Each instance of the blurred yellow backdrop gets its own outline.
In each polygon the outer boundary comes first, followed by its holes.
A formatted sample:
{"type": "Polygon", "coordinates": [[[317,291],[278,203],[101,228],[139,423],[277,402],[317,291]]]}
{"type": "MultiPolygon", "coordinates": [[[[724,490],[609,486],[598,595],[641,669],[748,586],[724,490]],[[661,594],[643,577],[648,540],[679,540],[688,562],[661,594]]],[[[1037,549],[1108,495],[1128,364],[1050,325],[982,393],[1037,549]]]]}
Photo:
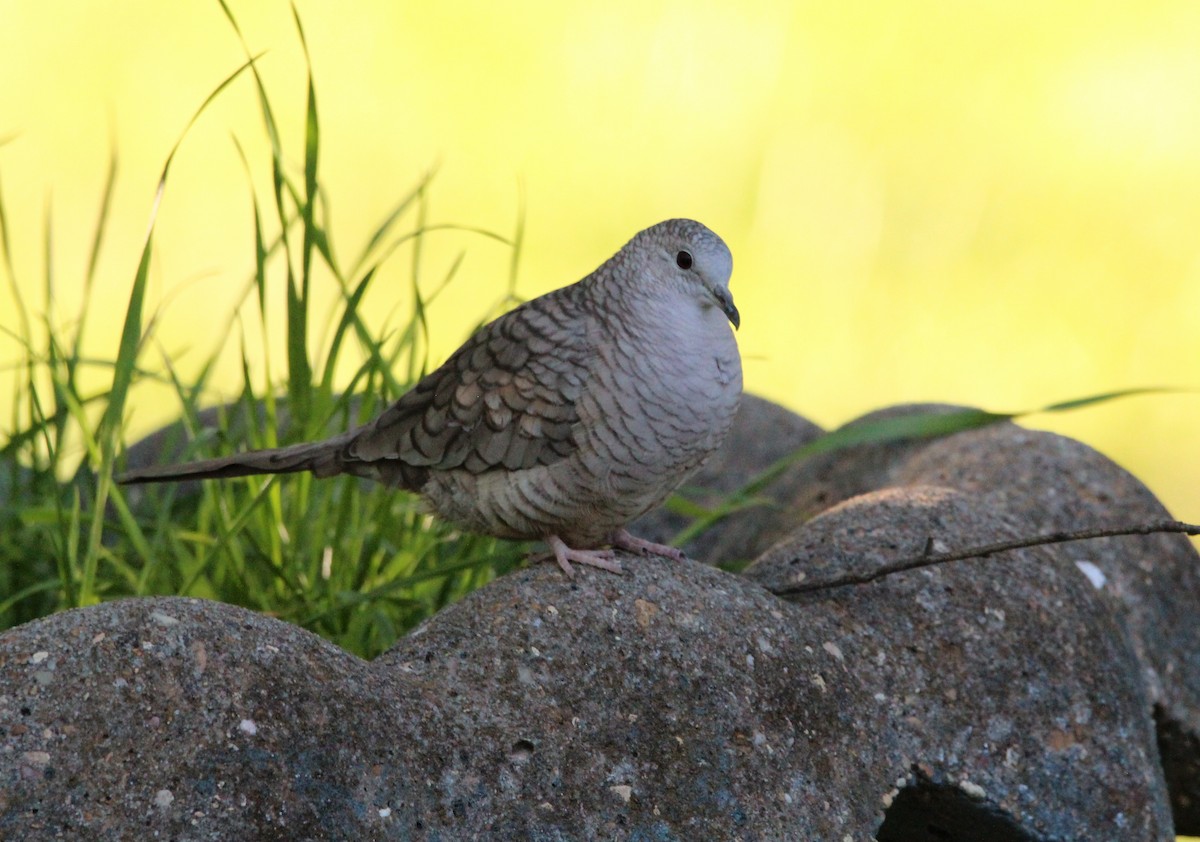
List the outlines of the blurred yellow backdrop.
{"type": "MultiPolygon", "coordinates": [[[[638,229],[668,216],[692,215],[719,231],[732,246],[747,386],[829,426],[886,403],[933,400],[1014,410],[1133,385],[1200,387],[1200,3],[1178,2],[870,2],[821,4],[644,0],[606,3],[360,2],[349,4],[305,0],[297,5],[307,32],[322,124],[322,177],[329,199],[334,241],[345,258],[357,250],[395,202],[435,165],[429,219],[513,232],[522,205],[527,222],[517,290],[527,297],[582,277],[638,229]]],[[[119,156],[118,181],[88,346],[93,356],[113,355],[158,173],[172,144],[208,93],[244,59],[218,4],[207,0],[35,3],[0,0],[0,173],[17,287],[34,310],[43,309],[46,220],[50,221],[56,321],[76,311],[109,154],[119,156]]],[[[185,373],[211,353],[214,325],[226,325],[253,266],[251,190],[233,138],[246,148],[261,199],[269,202],[269,172],[252,80],[244,76],[205,113],[180,148],[159,220],[148,305],[161,310],[159,340],[185,373]]],[[[1183,519],[1200,520],[1200,397],[1149,396],[1030,422],[1082,438],[1140,475],[1183,519]]],[[[450,232],[433,236],[425,264],[430,287],[463,250],[460,277],[430,313],[439,360],[504,292],[510,252],[487,239],[450,232]]],[[[287,3],[232,2],[272,94],[292,161],[302,161],[304,61],[287,3]]],[[[406,261],[394,260],[373,294],[380,313],[410,302],[406,261]]],[[[172,405],[142,401],[132,408],[134,428],[146,429],[171,415],[172,405]]],[[[237,381],[239,348],[231,347],[213,384],[215,401],[237,381]]],[[[0,288],[0,325],[15,328],[12,284],[0,288]]],[[[11,419],[11,374],[1,372],[0,418],[11,419]]],[[[20,355],[4,336],[0,363],[20,355]]],[[[247,348],[259,353],[247,318],[247,348]]]]}

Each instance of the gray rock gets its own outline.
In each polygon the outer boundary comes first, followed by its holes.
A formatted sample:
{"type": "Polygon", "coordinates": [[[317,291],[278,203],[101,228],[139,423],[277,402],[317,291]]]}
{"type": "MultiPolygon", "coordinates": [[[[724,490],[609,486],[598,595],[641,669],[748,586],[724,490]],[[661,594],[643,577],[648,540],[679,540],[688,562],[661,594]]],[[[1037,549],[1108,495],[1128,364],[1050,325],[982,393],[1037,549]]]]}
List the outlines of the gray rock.
{"type": "MultiPolygon", "coordinates": [[[[833,505],[875,489],[929,484],[954,488],[979,496],[984,507],[1017,523],[1022,537],[1052,532],[1162,520],[1170,516],[1146,487],[1110,460],[1079,442],[1049,433],[1026,430],[1012,423],[1002,423],[941,438],[859,446],[818,457],[802,465],[783,523],[798,524],[833,505]]],[[[1178,831],[1200,834],[1200,626],[1194,619],[1200,604],[1200,560],[1190,542],[1177,534],[1105,539],[1062,545],[1065,556],[1104,582],[1098,593],[1129,632],[1145,680],[1158,726],[1158,739],[1178,831]]],[[[876,419],[959,409],[940,405],[905,405],[874,412],[847,425],[856,426],[876,419]]],[[[783,539],[787,530],[781,530],[774,538],[783,539]]]]}
{"type": "MultiPolygon", "coordinates": [[[[987,504],[947,489],[913,486],[860,495],[818,516],[768,552],[746,571],[746,576],[776,591],[798,583],[821,588],[795,597],[805,616],[824,625],[822,647],[837,652],[874,701],[876,768],[899,770],[880,840],[991,839],[1172,839],[1171,818],[1154,742],[1154,730],[1136,658],[1123,631],[1085,577],[1057,547],[1027,550],[900,573],[863,585],[833,585],[841,576],[871,572],[888,561],[947,549],[946,544],[983,544],[1017,537],[1023,528],[994,515],[987,504]]],[[[865,722],[865,710],[850,714],[865,722]]]]}
{"type": "Polygon", "coordinates": [[[698,565],[629,558],[632,576],[582,574],[572,583],[547,564],[509,576],[435,617],[370,666],[297,629],[224,604],[170,598],[131,600],[71,611],[10,631],[0,638],[0,723],[6,767],[0,773],[0,833],[7,838],[65,837],[231,839],[393,839],[784,838],[795,828],[812,828],[814,838],[856,826],[862,838],[877,821],[880,782],[862,779],[854,759],[871,745],[841,721],[840,711],[862,707],[855,679],[822,650],[806,646],[785,606],[750,582],[698,565]]]}
{"type": "MultiPolygon", "coordinates": [[[[1097,591],[1061,546],[901,573],[864,586],[829,586],[784,602],[764,589],[823,582],[906,555],[1025,534],[1035,525],[1123,508],[1149,494],[1079,444],[1056,444],[1009,425],[938,441],[855,448],[791,470],[769,492],[779,506],[748,510],[706,542],[714,549],[790,533],[740,578],[696,564],[623,556],[627,576],[581,570],[572,581],[547,564],[504,577],[432,618],[369,664],[301,630],[238,608],[199,600],[156,598],[116,602],[52,616],[0,634],[0,838],[356,839],[878,839],[884,842],[1171,839],[1170,815],[1154,742],[1151,699],[1158,713],[1168,769],[1186,770],[1196,755],[1189,710],[1192,637],[1168,623],[1182,618],[1192,580],[1174,566],[1194,563],[1172,544],[1144,543],[1089,557],[1108,583],[1097,591]],[[846,501],[794,530],[787,519],[846,501]],[[963,493],[928,486],[959,483],[963,493]]],[[[713,488],[730,489],[818,432],[801,419],[756,400],[708,481],[713,488]]]]}
{"type": "Polygon", "coordinates": [[[693,563],[676,564],[657,558],[625,558],[627,576],[589,575],[569,582],[545,565],[506,577],[433,618],[377,661],[377,670],[402,670],[444,685],[454,704],[457,756],[451,759],[452,798],[478,802],[479,820],[502,821],[512,839],[754,839],[866,837],[878,822],[880,782],[863,776],[857,760],[872,753],[871,743],[843,713],[865,705],[856,676],[810,640],[809,630],[788,606],[748,581],[693,563]]]}
{"type": "MultiPolygon", "coordinates": [[[[1061,545],[1061,553],[1101,582],[1097,592],[1127,628],[1135,646],[1159,726],[1159,739],[1179,832],[1200,834],[1200,621],[1200,557],[1189,539],[1175,533],[1090,540],[1061,545]]],[[[1019,520],[1026,535],[1171,520],[1169,512],[1141,482],[1107,458],[1078,441],[1049,433],[1006,425],[959,434],[930,444],[894,474],[896,483],[940,483],[976,495],[985,507],[1019,520]]]]}
{"type": "MultiPolygon", "coordinates": [[[[1119,675],[1120,650],[1107,636],[1090,650],[1109,667],[1096,671],[1088,653],[1069,648],[1022,653],[1032,677],[1014,675],[1008,635],[977,595],[961,606],[942,585],[887,583],[876,594],[902,589],[899,601],[831,595],[795,605],[776,599],[752,581],[695,564],[625,556],[625,577],[583,570],[570,582],[544,564],[505,577],[435,616],[370,665],[294,627],[223,604],[172,598],[129,600],[59,614],[0,635],[0,822],[7,837],[249,839],[869,839],[882,826],[889,804],[908,808],[921,780],[951,789],[951,809],[979,827],[1017,828],[1003,839],[1083,838],[1055,834],[1070,822],[1120,821],[1132,839],[1158,839],[1142,707],[1128,720],[1127,696],[1140,685],[1119,675]],[[1042,772],[1038,740],[1056,727],[1066,735],[1042,772]],[[1078,764],[1084,751],[1102,751],[1107,779],[1078,764]],[[974,685],[958,679],[972,668],[981,674],[974,685]],[[1046,728],[1025,732],[1036,712],[1046,728]],[[926,661],[908,651],[927,644],[926,661]]],[[[1041,634],[1088,635],[1089,629],[1064,630],[1062,608],[1037,605],[1041,634]]],[[[1003,587],[995,583],[982,594],[1010,612],[1003,587]]]]}
{"type": "MultiPolygon", "coordinates": [[[[202,600],[159,598],[126,600],[62,613],[0,635],[0,837],[8,839],[273,839],[378,838],[378,815],[369,814],[371,767],[358,749],[379,719],[386,723],[399,706],[373,716],[370,675],[364,663],[312,634],[242,609],[202,600]]],[[[395,676],[394,692],[405,684],[405,676],[395,676]]]]}

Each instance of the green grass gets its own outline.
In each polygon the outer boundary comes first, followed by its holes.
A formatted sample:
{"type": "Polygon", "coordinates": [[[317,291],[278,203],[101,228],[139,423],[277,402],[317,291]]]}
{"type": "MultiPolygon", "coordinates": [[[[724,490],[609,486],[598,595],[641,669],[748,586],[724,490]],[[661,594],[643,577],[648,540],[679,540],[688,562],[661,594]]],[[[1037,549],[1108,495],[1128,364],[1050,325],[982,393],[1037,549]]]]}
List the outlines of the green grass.
{"type": "MultiPolygon", "coordinates": [[[[97,256],[104,240],[117,167],[114,158],[100,203],[78,315],[65,329],[24,302],[15,274],[2,193],[0,197],[0,246],[16,303],[15,324],[2,329],[19,350],[13,408],[0,466],[0,629],[60,610],[127,596],[173,594],[211,598],[246,606],[304,626],[363,656],[378,654],[415,623],[520,562],[523,547],[457,532],[425,515],[416,497],[349,478],[315,481],[308,475],[172,486],[122,488],[113,482],[129,442],[126,427],[131,396],[150,383],[170,384],[178,402],[180,422],[163,454],[174,460],[322,438],[369,419],[408,388],[427,367],[425,309],[454,275],[457,264],[425,294],[420,262],[421,240],[433,229],[425,223],[428,178],[402,197],[344,271],[327,234],[319,174],[320,126],[315,88],[309,72],[302,166],[291,173],[269,95],[247,50],[248,61],[213,91],[191,121],[234,80],[248,74],[255,85],[270,149],[271,195],[254,198],[254,278],[248,289],[263,324],[277,303],[268,300],[267,273],[280,263],[286,272],[286,370],[256,385],[244,348],[239,399],[219,411],[215,429],[201,424],[199,413],[217,351],[187,380],[168,363],[147,367],[155,320],[145,313],[147,273],[154,244],[154,220],[178,145],[166,158],[139,264],[133,274],[120,343],[113,359],[89,359],[82,353],[97,256]],[[383,262],[394,258],[403,244],[412,255],[411,283],[417,302],[407,321],[378,340],[362,319],[358,308],[383,262]],[[309,306],[312,286],[331,277],[340,289],[339,305],[319,339],[320,353],[310,354],[315,317],[309,306]],[[111,376],[111,386],[97,394],[83,391],[81,373],[99,367],[111,376]],[[347,357],[355,362],[349,382],[339,382],[334,373],[347,357]]],[[[515,237],[475,232],[506,243],[517,252],[520,225],[515,237]]],[[[45,313],[55,281],[47,269],[45,313]]],[[[221,3],[238,38],[237,22],[221,3]]],[[[268,373],[280,367],[266,355],[268,373]]]]}

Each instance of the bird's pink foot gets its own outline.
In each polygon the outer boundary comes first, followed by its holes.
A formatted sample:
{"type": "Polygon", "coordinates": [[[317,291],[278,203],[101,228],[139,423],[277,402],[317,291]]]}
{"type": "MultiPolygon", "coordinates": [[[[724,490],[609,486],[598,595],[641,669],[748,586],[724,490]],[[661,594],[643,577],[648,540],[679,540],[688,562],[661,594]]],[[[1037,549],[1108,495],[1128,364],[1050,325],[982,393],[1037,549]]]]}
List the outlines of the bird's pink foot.
{"type": "Polygon", "coordinates": [[[569,577],[574,575],[570,562],[588,565],[620,575],[623,571],[612,550],[596,550],[576,549],[570,548],[559,536],[551,535],[545,539],[560,567],[569,577]]]}
{"type": "Polygon", "coordinates": [[[626,530],[622,529],[615,533],[612,539],[613,546],[619,549],[642,553],[648,553],[663,556],[676,561],[684,561],[685,555],[680,549],[667,545],[653,542],[633,536],[626,530]]]}

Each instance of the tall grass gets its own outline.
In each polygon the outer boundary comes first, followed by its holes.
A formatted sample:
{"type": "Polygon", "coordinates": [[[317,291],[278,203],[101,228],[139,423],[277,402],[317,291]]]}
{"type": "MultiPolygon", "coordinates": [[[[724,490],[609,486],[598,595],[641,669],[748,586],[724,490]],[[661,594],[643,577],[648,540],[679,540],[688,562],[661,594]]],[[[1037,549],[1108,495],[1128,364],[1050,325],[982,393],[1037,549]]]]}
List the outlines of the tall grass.
{"type": "MultiPolygon", "coordinates": [[[[434,229],[426,223],[427,178],[400,199],[344,272],[329,241],[319,174],[320,119],[310,64],[301,171],[290,172],[270,95],[247,49],[247,62],[214,90],[191,121],[232,82],[247,75],[255,87],[269,145],[272,191],[265,199],[253,194],[254,242],[253,310],[264,325],[277,304],[268,297],[267,272],[280,264],[285,275],[286,357],[282,366],[264,350],[268,383],[256,385],[244,347],[238,400],[200,416],[217,351],[187,380],[166,361],[154,367],[146,362],[156,319],[146,317],[146,286],[157,212],[179,144],[166,157],[138,266],[133,271],[120,343],[112,359],[88,359],[83,350],[97,260],[107,227],[117,168],[113,159],[99,206],[78,316],[64,328],[48,318],[54,280],[47,269],[45,311],[39,314],[20,294],[38,283],[17,284],[2,191],[0,195],[0,248],[16,305],[15,324],[1,327],[18,350],[12,415],[0,456],[0,629],[59,610],[126,596],[170,593],[213,598],[267,612],[315,631],[366,657],[384,650],[404,630],[521,560],[521,547],[455,531],[428,518],[413,496],[347,478],[314,482],[308,475],[171,486],[122,488],[112,481],[128,442],[126,423],[130,396],[151,381],[170,384],[179,405],[179,423],[130,452],[136,459],[173,460],[320,438],[369,419],[405,390],[425,370],[426,308],[453,277],[458,263],[425,294],[420,261],[421,241],[434,229]],[[416,303],[408,321],[380,342],[364,322],[358,309],[379,269],[405,243],[413,255],[411,279],[416,303]],[[339,288],[338,307],[312,355],[314,319],[310,304],[313,285],[332,277],[339,288]],[[107,390],[85,393],[79,374],[97,366],[112,375],[107,390]],[[341,383],[335,373],[346,359],[354,360],[351,379],[341,383]],[[84,458],[71,460],[69,442],[82,442],[84,458]]],[[[514,238],[476,230],[517,249],[520,224],[514,238]]],[[[221,4],[236,35],[242,37],[233,14],[221,4]]],[[[307,52],[301,20],[295,16],[297,36],[307,52]]]]}

